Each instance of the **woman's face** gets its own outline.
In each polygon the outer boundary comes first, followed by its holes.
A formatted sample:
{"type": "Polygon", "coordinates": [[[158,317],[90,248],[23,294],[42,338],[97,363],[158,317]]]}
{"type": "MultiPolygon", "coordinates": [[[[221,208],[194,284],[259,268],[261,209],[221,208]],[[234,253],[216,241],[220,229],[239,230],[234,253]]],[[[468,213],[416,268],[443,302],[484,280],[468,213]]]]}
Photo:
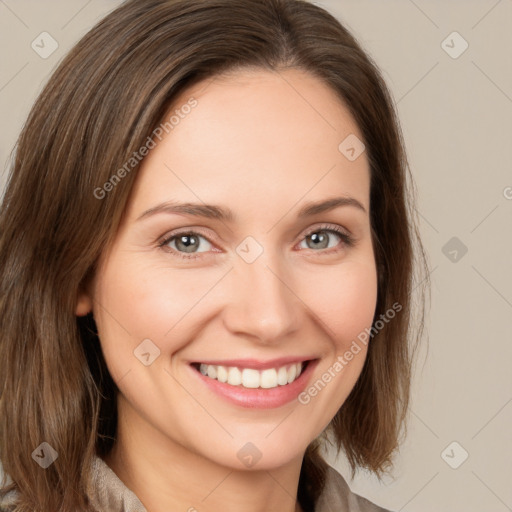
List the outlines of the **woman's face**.
{"type": "Polygon", "coordinates": [[[119,389],[119,419],[140,448],[164,455],[182,449],[228,467],[270,469],[302,457],[307,446],[327,426],[352,389],[362,369],[367,350],[363,344],[350,360],[344,356],[360,333],[371,326],[376,305],[377,279],[369,220],[369,164],[364,150],[356,159],[362,135],[348,111],[321,81],[297,69],[280,72],[243,71],[198,84],[180,95],[168,117],[175,112],[173,127],[143,159],[121,227],[110,251],[103,256],[89,294],[79,297],[77,314],[93,311],[108,368],[119,389]],[[316,206],[337,198],[353,198],[353,203],[327,208],[316,206]],[[297,380],[295,367],[309,361],[297,380]]]}

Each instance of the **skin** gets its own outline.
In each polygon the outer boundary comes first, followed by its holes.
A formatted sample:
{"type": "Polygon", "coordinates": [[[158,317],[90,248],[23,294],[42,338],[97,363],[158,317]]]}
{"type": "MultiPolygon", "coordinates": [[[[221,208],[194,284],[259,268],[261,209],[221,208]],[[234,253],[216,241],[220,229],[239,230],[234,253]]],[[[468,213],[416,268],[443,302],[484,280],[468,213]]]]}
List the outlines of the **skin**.
{"type": "Polygon", "coordinates": [[[371,326],[377,300],[377,276],[370,230],[369,207],[370,172],[366,153],[350,162],[337,148],[350,133],[363,138],[353,118],[331,89],[316,78],[298,69],[281,71],[243,70],[194,85],[177,98],[173,111],[193,96],[199,103],[144,159],[114,243],[103,255],[90,289],[78,296],[77,316],[93,311],[107,365],[120,390],[118,398],[119,422],[116,444],[105,461],[151,512],[166,510],[230,511],[300,511],[296,498],[302,458],[309,443],[323,431],[351,391],[361,371],[367,351],[365,347],[306,406],[295,400],[281,407],[264,410],[235,406],[209,390],[190,369],[190,361],[242,358],[272,359],[289,355],[320,359],[308,384],[316,382],[350,346],[360,332],[371,326]],[[216,204],[232,210],[238,218],[234,221],[161,213],[136,220],[145,211],[169,200],[216,204]],[[296,214],[305,203],[346,195],[358,199],[366,211],[347,205],[299,220],[296,214]],[[201,229],[201,245],[195,250],[196,260],[179,257],[187,251],[175,241],[158,248],[158,241],[180,228],[201,229]],[[149,337],[161,353],[148,367],[134,357],[134,348],[149,337]],[[235,250],[250,235],[263,247],[263,254],[249,264],[235,250]],[[236,455],[247,442],[253,442],[263,457],[248,469],[236,455]],[[350,248],[338,235],[320,230],[325,222],[349,232],[357,242],[350,248]],[[330,238],[328,247],[315,245],[307,236],[310,230],[330,238]]]}

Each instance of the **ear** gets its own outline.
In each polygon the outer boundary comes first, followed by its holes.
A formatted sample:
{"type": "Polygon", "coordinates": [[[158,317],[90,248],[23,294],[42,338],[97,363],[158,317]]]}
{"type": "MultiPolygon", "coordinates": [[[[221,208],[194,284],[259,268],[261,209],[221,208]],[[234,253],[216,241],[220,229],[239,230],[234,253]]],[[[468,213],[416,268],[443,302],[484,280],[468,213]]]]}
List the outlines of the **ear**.
{"type": "Polygon", "coordinates": [[[75,309],[76,316],[85,316],[92,311],[92,300],[87,292],[84,291],[79,293],[77,300],[76,311],[75,309]]]}

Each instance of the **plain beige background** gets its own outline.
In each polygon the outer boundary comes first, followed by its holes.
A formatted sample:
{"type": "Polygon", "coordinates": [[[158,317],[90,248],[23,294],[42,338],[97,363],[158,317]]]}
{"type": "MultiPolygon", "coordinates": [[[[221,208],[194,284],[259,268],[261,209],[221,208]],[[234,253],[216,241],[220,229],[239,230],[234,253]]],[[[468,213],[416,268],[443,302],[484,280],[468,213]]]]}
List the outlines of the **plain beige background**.
{"type": "MultiPolygon", "coordinates": [[[[331,462],[343,473],[355,491],[392,510],[414,512],[504,512],[512,509],[512,314],[512,96],[512,0],[449,1],[431,0],[326,0],[315,2],[327,8],[347,26],[379,65],[397,103],[412,171],[418,188],[421,233],[428,252],[432,283],[432,308],[428,319],[429,353],[423,352],[416,375],[408,435],[397,458],[394,475],[380,482],[363,472],[350,482],[345,461],[330,454],[331,462]]],[[[62,56],[96,21],[119,4],[119,0],[0,0],[0,159],[2,167],[1,185],[5,183],[8,158],[18,133],[38,92],[62,56]],[[47,31],[59,47],[44,59],[31,46],[47,31]]]]}

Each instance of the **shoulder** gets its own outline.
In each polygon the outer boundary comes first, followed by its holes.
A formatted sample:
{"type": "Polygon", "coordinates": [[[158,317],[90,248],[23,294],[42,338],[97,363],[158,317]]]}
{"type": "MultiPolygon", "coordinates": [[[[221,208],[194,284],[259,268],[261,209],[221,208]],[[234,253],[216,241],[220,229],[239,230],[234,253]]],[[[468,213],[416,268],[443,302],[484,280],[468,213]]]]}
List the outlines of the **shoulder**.
{"type": "MultiPolygon", "coordinates": [[[[86,493],[91,505],[95,510],[113,512],[147,512],[143,505],[132,491],[128,489],[112,470],[103,459],[95,455],[90,469],[91,477],[86,493]]],[[[0,497],[0,512],[15,512],[18,496],[18,491],[12,490],[0,497]]]]}
{"type": "Polygon", "coordinates": [[[121,481],[117,475],[102,458],[95,455],[92,466],[92,477],[91,482],[92,486],[87,491],[88,497],[91,503],[96,510],[114,512],[147,512],[145,508],[136,495],[121,481]]]}
{"type": "Polygon", "coordinates": [[[3,495],[5,496],[0,496],[0,512],[10,512],[16,509],[16,503],[18,496],[17,490],[13,490],[3,495]]]}
{"type": "Polygon", "coordinates": [[[345,510],[348,512],[392,512],[375,504],[363,497],[352,492],[347,483],[340,473],[330,466],[328,466],[326,477],[326,483],[323,491],[318,500],[315,508],[315,512],[337,512],[340,510],[345,510]]]}

